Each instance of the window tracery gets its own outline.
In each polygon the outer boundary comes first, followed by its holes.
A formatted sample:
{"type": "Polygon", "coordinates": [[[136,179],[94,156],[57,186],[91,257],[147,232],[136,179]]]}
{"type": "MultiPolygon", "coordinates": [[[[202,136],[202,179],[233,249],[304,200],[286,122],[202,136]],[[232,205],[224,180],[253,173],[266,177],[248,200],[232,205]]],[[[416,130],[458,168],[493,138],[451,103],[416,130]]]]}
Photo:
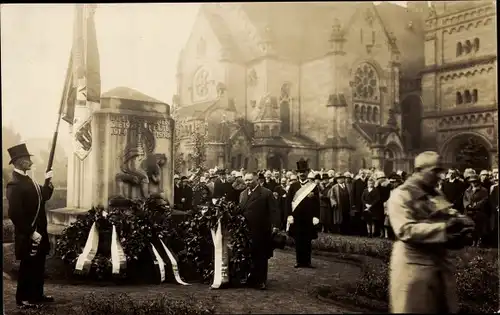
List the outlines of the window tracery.
{"type": "Polygon", "coordinates": [[[366,63],[364,63],[357,68],[354,74],[354,88],[353,95],[355,99],[359,99],[375,101],[379,102],[379,87],[378,76],[374,67],[366,63]]]}
{"type": "Polygon", "coordinates": [[[204,97],[208,95],[208,91],[209,91],[208,87],[209,83],[208,81],[209,77],[209,72],[205,69],[200,69],[196,74],[194,78],[194,84],[196,96],[200,97],[204,97]]]}

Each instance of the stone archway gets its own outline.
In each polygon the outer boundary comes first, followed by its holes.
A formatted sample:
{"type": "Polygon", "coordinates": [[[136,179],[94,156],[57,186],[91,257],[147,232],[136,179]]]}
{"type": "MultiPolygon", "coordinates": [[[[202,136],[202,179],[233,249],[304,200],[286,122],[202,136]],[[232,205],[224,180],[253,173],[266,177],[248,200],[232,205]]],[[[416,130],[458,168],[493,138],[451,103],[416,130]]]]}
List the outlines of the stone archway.
{"type": "Polygon", "coordinates": [[[480,135],[472,133],[467,133],[465,134],[457,135],[451,138],[443,144],[442,148],[440,151],[443,158],[444,162],[447,167],[453,167],[463,171],[467,168],[472,168],[478,171],[485,169],[490,169],[492,164],[492,158],[491,153],[493,149],[492,143],[480,135]]]}

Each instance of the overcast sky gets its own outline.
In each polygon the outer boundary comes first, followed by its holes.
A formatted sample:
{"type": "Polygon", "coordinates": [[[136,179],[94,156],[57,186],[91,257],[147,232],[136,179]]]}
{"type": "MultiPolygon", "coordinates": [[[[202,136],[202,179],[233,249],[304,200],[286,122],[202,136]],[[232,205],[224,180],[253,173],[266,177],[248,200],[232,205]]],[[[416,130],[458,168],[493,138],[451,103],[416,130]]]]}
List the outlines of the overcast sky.
{"type": "MultiPolygon", "coordinates": [[[[51,137],[54,130],[72,39],[74,6],[70,4],[35,4],[7,5],[1,4],[2,123],[7,126],[12,125],[25,139],[30,138],[51,137]]],[[[118,86],[130,87],[170,104],[176,89],[175,75],[178,56],[188,37],[200,4],[182,3],[178,4],[101,4],[96,12],[96,25],[101,64],[102,93],[118,86]]],[[[67,138],[67,124],[63,121],[61,131],[63,140],[67,138]]],[[[399,1],[398,4],[405,5],[406,1],[399,1]]]]}

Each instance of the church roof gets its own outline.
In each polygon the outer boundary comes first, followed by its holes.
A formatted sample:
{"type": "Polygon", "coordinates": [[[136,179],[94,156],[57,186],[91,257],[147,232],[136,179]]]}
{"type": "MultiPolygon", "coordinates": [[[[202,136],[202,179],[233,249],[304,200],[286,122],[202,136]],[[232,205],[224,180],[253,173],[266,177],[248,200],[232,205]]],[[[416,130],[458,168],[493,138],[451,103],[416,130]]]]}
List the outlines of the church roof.
{"type": "Polygon", "coordinates": [[[214,100],[210,100],[203,102],[181,107],[176,110],[175,115],[179,117],[200,118],[210,110],[219,109],[224,109],[228,111],[236,112],[236,106],[235,108],[234,100],[226,97],[221,97],[223,98],[218,98],[214,100]]]}
{"type": "Polygon", "coordinates": [[[412,12],[401,6],[391,3],[383,2],[375,7],[388,32],[391,32],[396,37],[396,44],[400,52],[401,72],[402,77],[415,77],[421,69],[425,67],[424,56],[424,48],[423,44],[415,44],[424,42],[424,28],[423,17],[417,13],[412,12]]]}
{"type": "Polygon", "coordinates": [[[256,122],[260,121],[279,120],[280,120],[280,116],[278,110],[278,106],[276,97],[267,96],[263,98],[262,98],[259,105],[260,109],[260,111],[256,119],[255,120],[256,122]]]}
{"type": "Polygon", "coordinates": [[[108,98],[120,99],[125,100],[131,100],[135,101],[153,103],[162,104],[166,104],[166,103],[149,96],[138,91],[134,89],[126,87],[117,87],[106,92],[101,95],[101,99],[108,98]]]}
{"type": "Polygon", "coordinates": [[[283,134],[278,137],[266,138],[254,138],[252,145],[255,146],[268,146],[277,147],[310,148],[314,149],[318,147],[315,142],[303,136],[290,134],[288,132],[287,134],[283,134]]]}

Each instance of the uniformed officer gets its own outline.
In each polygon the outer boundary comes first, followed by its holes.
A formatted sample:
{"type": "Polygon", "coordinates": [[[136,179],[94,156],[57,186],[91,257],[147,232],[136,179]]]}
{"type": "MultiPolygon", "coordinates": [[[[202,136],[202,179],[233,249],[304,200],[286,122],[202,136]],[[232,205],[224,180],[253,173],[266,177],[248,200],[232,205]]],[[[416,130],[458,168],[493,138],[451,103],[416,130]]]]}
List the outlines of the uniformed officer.
{"type": "Polygon", "coordinates": [[[35,182],[27,173],[32,167],[31,155],[24,144],[20,144],[8,149],[11,160],[9,164],[13,164],[14,168],[12,179],[7,185],[6,190],[9,208],[8,214],[15,228],[15,250],[16,258],[20,261],[20,265],[17,283],[16,301],[18,306],[22,308],[28,308],[35,307],[43,303],[54,301],[53,297],[44,295],[44,278],[45,260],[50,248],[47,229],[47,219],[45,209],[45,202],[51,198],[53,191],[53,187],[50,181],[53,175],[51,170],[45,174],[46,183],[42,186],[35,182]]]}

